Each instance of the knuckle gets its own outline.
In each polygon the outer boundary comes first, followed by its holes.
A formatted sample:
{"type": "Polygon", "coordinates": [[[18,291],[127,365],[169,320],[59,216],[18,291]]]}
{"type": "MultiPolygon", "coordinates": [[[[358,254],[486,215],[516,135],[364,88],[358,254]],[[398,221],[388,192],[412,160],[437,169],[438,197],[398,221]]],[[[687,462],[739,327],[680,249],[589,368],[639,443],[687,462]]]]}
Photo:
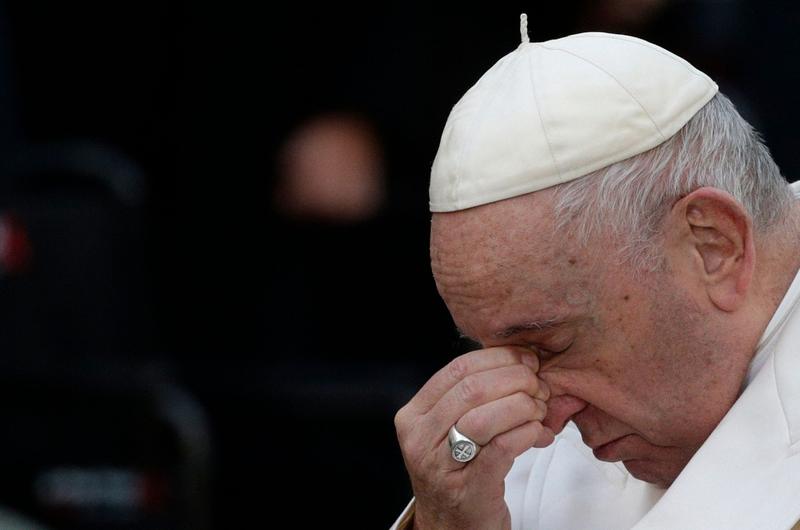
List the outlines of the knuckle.
{"type": "Polygon", "coordinates": [[[504,366],[492,371],[496,380],[511,384],[517,384],[520,376],[522,374],[521,365],[513,365],[504,366]]]}
{"type": "Polygon", "coordinates": [[[459,420],[459,430],[466,435],[472,437],[483,438],[483,434],[490,428],[490,419],[485,415],[477,412],[474,410],[469,412],[459,420]]]}
{"type": "Polygon", "coordinates": [[[520,390],[532,395],[539,390],[539,380],[534,370],[527,366],[523,365],[516,365],[509,368],[511,371],[512,384],[520,390]]]}
{"type": "Polygon", "coordinates": [[[540,388],[540,381],[538,377],[534,371],[527,367],[524,374],[524,381],[525,387],[531,395],[538,393],[540,388]]]}
{"type": "Polygon", "coordinates": [[[515,395],[517,399],[522,418],[523,418],[529,421],[538,421],[544,417],[544,413],[543,402],[533,397],[526,393],[520,392],[515,395]]]}
{"type": "Polygon", "coordinates": [[[519,353],[518,358],[519,362],[528,367],[534,372],[538,372],[540,365],[538,356],[528,349],[524,351],[519,353]]]}
{"type": "Polygon", "coordinates": [[[408,405],[405,405],[396,411],[394,418],[394,422],[396,426],[405,425],[405,419],[408,413],[408,405]]]}
{"type": "Polygon", "coordinates": [[[450,362],[448,368],[451,378],[456,381],[459,381],[466,377],[469,372],[469,366],[470,366],[468,354],[464,354],[456,358],[450,362]]]}
{"type": "Polygon", "coordinates": [[[529,401],[533,399],[530,395],[523,391],[516,391],[510,397],[514,400],[512,405],[516,408],[521,407],[526,409],[529,405],[529,401]]]}
{"type": "Polygon", "coordinates": [[[463,378],[458,386],[459,390],[459,396],[466,404],[475,405],[481,403],[486,393],[485,387],[479,378],[473,375],[463,378]]]}
{"type": "Polygon", "coordinates": [[[517,374],[521,377],[527,378],[531,377],[535,377],[536,373],[532,368],[524,364],[516,364],[511,367],[514,371],[517,374]]]}
{"type": "Polygon", "coordinates": [[[401,439],[405,438],[406,434],[411,423],[407,418],[409,414],[407,405],[397,411],[394,417],[394,422],[395,428],[399,438],[401,439]]]}
{"type": "Polygon", "coordinates": [[[507,436],[499,436],[492,439],[491,443],[494,447],[497,452],[503,455],[507,455],[514,452],[514,447],[511,438],[507,436]]]}

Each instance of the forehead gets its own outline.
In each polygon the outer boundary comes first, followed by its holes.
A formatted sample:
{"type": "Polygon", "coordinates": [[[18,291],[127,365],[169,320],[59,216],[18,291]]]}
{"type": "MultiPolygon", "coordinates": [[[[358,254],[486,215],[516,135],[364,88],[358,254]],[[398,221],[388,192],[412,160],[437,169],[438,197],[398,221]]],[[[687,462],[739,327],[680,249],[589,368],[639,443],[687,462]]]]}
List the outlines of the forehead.
{"type": "Polygon", "coordinates": [[[539,192],[456,212],[433,214],[431,230],[431,257],[434,274],[452,266],[470,269],[475,272],[498,266],[507,266],[522,259],[547,262],[553,254],[553,214],[548,192],[539,192]]]}
{"type": "Polygon", "coordinates": [[[534,319],[566,311],[578,299],[585,300],[586,283],[578,272],[587,262],[574,247],[554,235],[551,208],[546,196],[538,193],[458,212],[435,214],[432,221],[431,242],[431,264],[438,289],[457,325],[466,332],[476,336],[488,333],[490,328],[497,328],[517,319],[534,319]]]}

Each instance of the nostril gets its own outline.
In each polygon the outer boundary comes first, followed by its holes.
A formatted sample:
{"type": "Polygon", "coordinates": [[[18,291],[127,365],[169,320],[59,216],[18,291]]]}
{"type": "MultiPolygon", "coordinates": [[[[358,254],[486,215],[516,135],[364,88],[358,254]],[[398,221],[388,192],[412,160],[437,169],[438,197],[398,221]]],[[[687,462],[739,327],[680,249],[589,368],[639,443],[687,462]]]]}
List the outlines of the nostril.
{"type": "Polygon", "coordinates": [[[547,402],[547,413],[545,418],[542,422],[544,426],[550,428],[553,432],[557,434],[561,432],[568,421],[586,407],[588,403],[582,399],[569,395],[560,395],[552,398],[547,402]]]}

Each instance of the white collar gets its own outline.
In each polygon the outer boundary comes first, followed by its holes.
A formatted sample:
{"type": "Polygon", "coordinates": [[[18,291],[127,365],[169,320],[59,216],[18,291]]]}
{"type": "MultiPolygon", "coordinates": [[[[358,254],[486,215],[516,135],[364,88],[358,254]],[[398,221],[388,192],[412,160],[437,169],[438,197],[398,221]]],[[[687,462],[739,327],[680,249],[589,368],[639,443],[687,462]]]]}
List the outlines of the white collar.
{"type": "MultiPolygon", "coordinates": [[[[768,324],[758,343],[755,354],[751,361],[743,386],[744,389],[752,380],[765,363],[773,349],[774,338],[791,312],[792,308],[800,302],[800,270],[796,275],[794,279],[768,324]]],[[[796,198],[800,199],[800,181],[790,184],[796,198]]]]}

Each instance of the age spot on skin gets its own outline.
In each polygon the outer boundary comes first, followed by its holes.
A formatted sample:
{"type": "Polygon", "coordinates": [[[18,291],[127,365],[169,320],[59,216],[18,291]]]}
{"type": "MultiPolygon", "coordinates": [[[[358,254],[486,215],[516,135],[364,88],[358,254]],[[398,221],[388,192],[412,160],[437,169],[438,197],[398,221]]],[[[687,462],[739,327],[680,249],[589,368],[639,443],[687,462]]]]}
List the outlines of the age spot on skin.
{"type": "Polygon", "coordinates": [[[626,301],[628,301],[630,297],[628,296],[630,295],[626,295],[622,298],[626,301]]]}

